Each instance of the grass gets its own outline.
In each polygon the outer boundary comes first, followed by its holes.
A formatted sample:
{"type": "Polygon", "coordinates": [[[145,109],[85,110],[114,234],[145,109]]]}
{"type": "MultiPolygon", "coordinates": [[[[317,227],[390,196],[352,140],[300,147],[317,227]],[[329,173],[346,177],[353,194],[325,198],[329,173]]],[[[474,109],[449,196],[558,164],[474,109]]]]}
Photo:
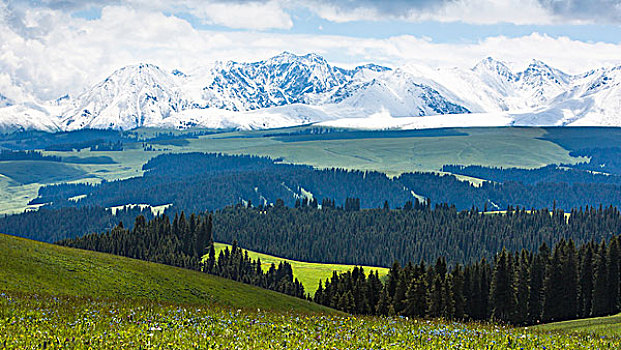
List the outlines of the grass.
{"type": "Polygon", "coordinates": [[[539,325],[532,328],[544,331],[550,331],[567,333],[590,334],[595,336],[616,337],[621,337],[621,314],[617,314],[617,315],[602,317],[566,321],[539,325]]]}
{"type": "MultiPolygon", "coordinates": [[[[324,281],[332,276],[333,272],[341,273],[352,270],[354,265],[316,263],[302,262],[273,256],[252,251],[248,251],[249,256],[254,260],[260,257],[262,264],[263,271],[267,271],[272,263],[277,265],[285,260],[291,264],[294,276],[302,283],[307,293],[314,295],[320,280],[324,281]]],[[[381,267],[374,267],[362,266],[367,274],[373,271],[378,271],[380,278],[384,276],[388,273],[388,269],[381,267]]],[[[216,255],[227,247],[230,249],[231,245],[220,243],[215,243],[216,255]]]]}
{"type": "Polygon", "coordinates": [[[214,304],[238,308],[260,308],[281,311],[295,310],[302,312],[331,312],[331,310],[303,300],[244,284],[194,271],[95,252],[73,249],[0,234],[0,291],[17,293],[96,298],[106,298],[114,300],[137,299],[171,303],[193,304],[206,306],[214,304]]]}
{"type": "Polygon", "coordinates": [[[77,167],[57,162],[45,161],[18,160],[16,161],[0,161],[0,173],[20,184],[43,183],[51,183],[59,181],[68,181],[78,179],[85,176],[86,172],[77,167]]]}
{"type": "Polygon", "coordinates": [[[381,171],[391,175],[414,171],[438,171],[443,165],[450,164],[533,168],[555,163],[574,163],[582,159],[570,156],[568,151],[551,141],[540,139],[546,132],[541,128],[473,128],[471,129],[455,129],[461,132],[437,136],[430,136],[421,129],[421,137],[417,137],[415,131],[408,137],[400,137],[388,138],[381,132],[377,138],[371,132],[363,138],[341,139],[333,139],[286,142],[280,141],[283,137],[252,137],[252,133],[239,133],[212,135],[190,141],[189,147],[234,154],[249,154],[283,158],[285,162],[307,164],[320,168],[338,167],[352,169],[381,171]]]}
{"type": "Polygon", "coordinates": [[[619,339],[547,333],[528,329],[482,324],[467,324],[439,321],[333,315],[268,312],[264,310],[234,310],[218,307],[202,307],[134,300],[112,301],[94,298],[54,297],[0,293],[0,346],[4,349],[200,349],[434,349],[620,349],[621,343],[619,339]]]}

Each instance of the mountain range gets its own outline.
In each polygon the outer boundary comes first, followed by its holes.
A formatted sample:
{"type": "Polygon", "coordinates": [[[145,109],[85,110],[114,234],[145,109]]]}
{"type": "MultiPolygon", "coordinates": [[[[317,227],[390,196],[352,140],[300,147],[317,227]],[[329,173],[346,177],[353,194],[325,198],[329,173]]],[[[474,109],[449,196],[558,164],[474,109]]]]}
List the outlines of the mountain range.
{"type": "Polygon", "coordinates": [[[490,57],[484,59],[470,69],[446,68],[432,68],[412,64],[397,68],[368,64],[346,69],[329,64],[324,58],[316,54],[298,55],[286,52],[259,62],[219,62],[184,72],[177,69],[169,72],[151,64],[138,64],[120,68],[104,80],[86,89],[77,96],[64,96],[54,101],[15,103],[0,92],[0,131],[31,129],[51,131],[91,128],[132,129],[138,127],[190,128],[195,127],[249,129],[260,129],[314,123],[336,126],[364,128],[423,128],[427,127],[520,125],[537,126],[569,126],[574,125],[621,126],[621,66],[597,69],[578,75],[567,74],[535,59],[523,71],[514,72],[505,64],[490,57]]]}

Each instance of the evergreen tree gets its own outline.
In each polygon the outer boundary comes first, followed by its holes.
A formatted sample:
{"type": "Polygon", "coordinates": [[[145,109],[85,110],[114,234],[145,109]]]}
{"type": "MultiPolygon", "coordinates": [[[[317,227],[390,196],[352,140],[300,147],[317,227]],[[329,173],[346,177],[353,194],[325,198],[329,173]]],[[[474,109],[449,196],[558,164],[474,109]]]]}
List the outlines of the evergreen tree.
{"type": "Polygon", "coordinates": [[[583,246],[580,251],[579,287],[579,316],[583,318],[591,316],[593,285],[594,272],[593,265],[593,243],[590,243],[583,246]]]}
{"type": "Polygon", "coordinates": [[[603,241],[600,246],[594,260],[594,277],[592,299],[592,303],[591,316],[602,316],[607,314],[610,310],[610,303],[608,294],[609,290],[607,262],[607,250],[606,243],[603,241]]]}
{"type": "Polygon", "coordinates": [[[490,299],[492,306],[492,318],[503,321],[509,321],[513,319],[516,305],[516,295],[515,293],[511,254],[510,255],[504,248],[496,258],[494,266],[493,277],[491,285],[490,299]]]}

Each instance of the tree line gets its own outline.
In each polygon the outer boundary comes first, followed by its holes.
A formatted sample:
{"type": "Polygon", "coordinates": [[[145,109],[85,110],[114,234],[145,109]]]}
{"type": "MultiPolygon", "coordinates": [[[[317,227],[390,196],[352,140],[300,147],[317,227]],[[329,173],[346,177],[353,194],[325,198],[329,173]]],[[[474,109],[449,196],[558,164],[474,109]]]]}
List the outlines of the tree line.
{"type": "Polygon", "coordinates": [[[311,202],[302,201],[299,208],[290,208],[284,205],[249,207],[245,205],[233,206],[214,212],[214,234],[217,241],[230,243],[236,240],[245,248],[297,260],[330,263],[339,263],[390,267],[394,261],[429,261],[443,255],[449,263],[469,263],[484,257],[490,259],[504,247],[512,251],[523,249],[536,250],[544,242],[550,245],[563,239],[572,239],[580,244],[590,240],[610,239],[613,234],[621,234],[621,214],[616,207],[604,207],[575,209],[568,213],[558,209],[527,210],[523,208],[507,207],[504,213],[483,213],[475,208],[463,212],[445,204],[432,205],[424,202],[407,202],[400,208],[357,209],[356,200],[346,200],[347,206],[333,206],[332,200],[324,199],[320,208],[314,207],[311,202]]]}
{"type": "Polygon", "coordinates": [[[504,249],[489,262],[484,258],[474,263],[463,265],[455,264],[450,267],[444,258],[438,258],[435,263],[429,265],[424,262],[402,266],[397,262],[393,264],[384,283],[373,272],[367,276],[362,268],[356,267],[352,271],[341,274],[334,273],[330,279],[320,283],[314,297],[315,302],[350,313],[378,315],[398,315],[412,317],[438,317],[461,320],[495,320],[518,325],[526,325],[616,314],[621,311],[621,286],[620,282],[621,246],[621,236],[614,236],[608,241],[597,242],[591,241],[577,247],[573,240],[562,239],[551,249],[544,243],[535,253],[524,250],[512,253],[504,249]]]}
{"type": "Polygon", "coordinates": [[[57,244],[65,246],[101,252],[201,271],[234,280],[302,298],[306,297],[303,286],[293,275],[291,265],[285,262],[276,266],[272,264],[268,270],[263,272],[260,259],[253,260],[234,242],[231,251],[227,248],[216,257],[213,241],[213,220],[211,215],[202,216],[191,214],[188,218],[183,212],[171,219],[164,215],[148,220],[143,215],[137,216],[131,229],[125,228],[121,222],[111,230],[104,233],[93,233],[77,238],[61,240],[57,244]]]}
{"type": "Polygon", "coordinates": [[[31,150],[25,151],[0,150],[0,161],[28,160],[43,161],[61,162],[62,158],[58,156],[52,156],[44,155],[40,152],[31,150]]]}
{"type": "MultiPolygon", "coordinates": [[[[575,209],[567,213],[559,209],[527,210],[523,208],[508,207],[503,213],[483,213],[475,208],[463,211],[445,204],[432,205],[428,202],[410,201],[397,208],[391,208],[387,203],[376,209],[361,209],[356,198],[345,199],[345,205],[337,205],[335,200],[327,198],[321,199],[301,199],[297,208],[290,208],[281,200],[272,205],[258,205],[248,202],[213,212],[213,234],[217,241],[231,244],[235,239],[246,249],[304,261],[382,266],[388,267],[395,261],[429,261],[443,255],[449,263],[470,263],[483,257],[490,259],[504,247],[511,251],[523,249],[534,251],[544,242],[550,245],[563,239],[572,239],[579,244],[595,239],[599,241],[621,233],[621,214],[616,207],[591,207],[575,209]]],[[[129,223],[126,228],[131,229],[136,216],[142,215],[149,219],[154,216],[149,209],[127,208],[113,212],[100,207],[80,207],[82,208],[43,209],[18,215],[0,216],[0,232],[51,242],[110,230],[120,222],[129,223]]],[[[174,211],[168,218],[174,218],[174,211]]]]}

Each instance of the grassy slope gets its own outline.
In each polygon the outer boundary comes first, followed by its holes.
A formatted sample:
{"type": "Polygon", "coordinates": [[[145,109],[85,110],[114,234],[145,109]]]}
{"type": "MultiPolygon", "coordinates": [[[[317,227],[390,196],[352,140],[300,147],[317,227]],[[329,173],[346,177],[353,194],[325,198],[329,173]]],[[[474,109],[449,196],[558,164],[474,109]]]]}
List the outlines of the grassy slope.
{"type": "MultiPolygon", "coordinates": [[[[306,292],[312,294],[316,291],[319,281],[331,277],[334,271],[339,273],[351,270],[355,266],[351,265],[314,263],[303,262],[287,259],[277,257],[252,251],[248,251],[250,257],[254,260],[260,257],[264,271],[268,269],[273,262],[276,265],[283,261],[289,262],[292,266],[294,275],[304,286],[306,292]]],[[[388,268],[376,267],[372,267],[362,266],[367,274],[371,271],[378,271],[380,277],[385,276],[388,272],[388,268]]],[[[217,254],[230,245],[216,242],[215,246],[217,254]]]]}
{"type": "Polygon", "coordinates": [[[281,311],[293,310],[307,312],[332,311],[309,302],[266,290],[194,271],[89,251],[67,248],[0,234],[0,289],[9,292],[38,293],[58,295],[100,297],[116,299],[135,298],[187,304],[216,304],[240,308],[257,308],[281,311]]]}
{"type": "Polygon", "coordinates": [[[16,160],[18,161],[0,161],[0,174],[8,177],[20,184],[43,183],[50,183],[59,181],[80,179],[87,174],[80,168],[58,162],[44,161],[16,160]]]}
{"type": "Polygon", "coordinates": [[[566,333],[571,332],[583,334],[594,334],[600,336],[621,336],[621,314],[611,316],[583,319],[553,323],[537,326],[532,328],[544,331],[556,331],[566,333]]]}

